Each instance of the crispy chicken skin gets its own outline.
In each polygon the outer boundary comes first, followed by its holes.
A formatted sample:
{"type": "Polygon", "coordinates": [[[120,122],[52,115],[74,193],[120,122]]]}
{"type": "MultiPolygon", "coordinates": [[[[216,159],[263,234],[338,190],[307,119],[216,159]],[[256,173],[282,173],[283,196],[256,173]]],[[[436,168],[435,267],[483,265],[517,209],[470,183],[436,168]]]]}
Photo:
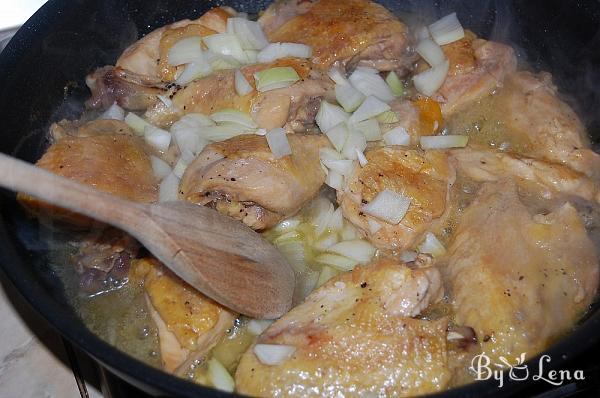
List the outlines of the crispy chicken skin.
{"type": "Polygon", "coordinates": [[[317,194],[325,179],[325,174],[321,167],[319,159],[319,148],[330,146],[326,137],[321,135],[289,134],[288,138],[293,154],[279,159],[274,158],[265,137],[256,135],[243,135],[208,145],[187,168],[180,183],[180,198],[203,205],[212,205],[219,211],[242,221],[253,229],[262,230],[274,225],[283,218],[293,215],[317,194]]]}
{"type": "Polygon", "coordinates": [[[411,44],[406,26],[381,5],[365,0],[349,0],[345,1],[331,0],[306,1],[301,0],[286,0],[276,2],[267,9],[259,20],[270,42],[290,42],[301,43],[311,46],[313,50],[312,60],[318,69],[327,70],[337,61],[351,71],[357,66],[370,66],[382,71],[395,70],[404,75],[412,67],[415,57],[410,48],[411,44]]]}
{"type": "Polygon", "coordinates": [[[185,374],[190,364],[204,355],[225,335],[227,329],[231,328],[236,315],[190,287],[153,258],[143,258],[135,261],[131,273],[134,282],[143,284],[148,308],[152,318],[158,328],[161,357],[164,369],[171,373],[185,374]]]}
{"type": "Polygon", "coordinates": [[[366,151],[368,162],[364,167],[356,166],[353,173],[346,181],[343,190],[338,192],[338,201],[346,218],[365,233],[368,239],[380,249],[401,250],[409,248],[416,244],[424,233],[435,229],[444,222],[448,214],[448,203],[450,189],[455,179],[455,173],[445,153],[440,151],[422,151],[397,147],[386,147],[366,151]],[[361,211],[361,207],[374,199],[378,193],[386,189],[393,191],[411,198],[411,204],[403,220],[399,224],[394,225],[367,215],[361,211]],[[382,227],[372,234],[369,221],[377,223],[382,227]]]}
{"type": "Polygon", "coordinates": [[[512,361],[523,353],[531,357],[543,350],[555,339],[568,331],[594,298],[598,283],[598,261],[595,246],[588,237],[582,221],[576,210],[567,202],[544,214],[532,214],[519,198],[516,187],[510,180],[484,184],[474,202],[465,210],[449,248],[448,271],[456,322],[474,328],[483,351],[498,364],[502,355],[512,361]]]}
{"type": "Polygon", "coordinates": [[[439,271],[430,267],[413,270],[387,258],[333,278],[308,296],[305,301],[273,324],[258,338],[257,344],[283,344],[295,347],[294,354],[280,364],[269,366],[262,364],[255,354],[252,347],[243,355],[235,376],[237,391],[251,396],[272,397],[409,396],[438,391],[447,386],[450,375],[447,365],[446,330],[449,321],[445,318],[430,321],[413,318],[431,303],[438,301],[443,293],[439,271]]]}

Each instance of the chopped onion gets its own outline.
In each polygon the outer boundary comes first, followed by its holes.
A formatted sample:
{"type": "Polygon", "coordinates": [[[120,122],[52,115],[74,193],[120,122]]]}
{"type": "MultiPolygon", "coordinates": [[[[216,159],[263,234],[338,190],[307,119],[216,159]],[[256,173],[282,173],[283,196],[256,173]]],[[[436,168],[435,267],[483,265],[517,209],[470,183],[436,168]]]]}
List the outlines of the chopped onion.
{"type": "Polygon", "coordinates": [[[174,201],[178,199],[179,185],[180,180],[174,173],[170,173],[168,176],[163,179],[160,185],[159,190],[159,202],[174,201]]]}
{"type": "Polygon", "coordinates": [[[179,148],[182,153],[187,150],[194,155],[196,155],[201,152],[208,143],[208,141],[200,137],[197,130],[191,128],[185,129],[180,128],[173,130],[172,135],[179,148]]]}
{"type": "Polygon", "coordinates": [[[287,87],[301,79],[293,67],[274,67],[255,73],[255,78],[257,90],[261,92],[287,87]]]}
{"type": "Polygon", "coordinates": [[[340,153],[333,149],[331,148],[325,147],[319,149],[319,153],[321,161],[322,160],[341,160],[342,158],[340,153]]]}
{"type": "Polygon", "coordinates": [[[258,55],[259,51],[255,50],[244,50],[245,56],[246,54],[247,64],[254,64],[258,62],[258,55]]]}
{"type": "Polygon", "coordinates": [[[343,85],[348,84],[350,84],[343,71],[338,67],[332,67],[328,72],[328,76],[337,84],[343,85]]]}
{"type": "Polygon", "coordinates": [[[330,266],[340,270],[347,271],[352,270],[358,263],[358,261],[349,258],[341,255],[328,253],[318,255],[314,260],[318,263],[330,266]]]}
{"type": "Polygon", "coordinates": [[[410,136],[404,127],[399,126],[390,130],[383,135],[383,139],[386,145],[394,145],[405,146],[410,145],[410,136]]]}
{"type": "MultiPolygon", "coordinates": [[[[243,63],[233,57],[208,51],[206,54],[206,59],[214,71],[221,70],[226,70],[239,68],[243,63]]],[[[244,53],[244,57],[247,58],[245,51],[244,53]]]]}
{"type": "Polygon", "coordinates": [[[378,193],[376,197],[369,203],[362,206],[361,210],[367,214],[382,220],[393,225],[397,225],[404,217],[407,212],[411,202],[410,198],[387,189],[378,193]]]}
{"type": "Polygon", "coordinates": [[[382,225],[376,221],[370,218],[368,218],[368,220],[369,232],[373,235],[377,233],[382,227],[382,225]]]}
{"type": "Polygon", "coordinates": [[[324,234],[311,246],[315,249],[320,251],[324,251],[335,244],[338,243],[339,239],[338,238],[337,233],[331,233],[327,234],[324,234]]]}
{"type": "Polygon", "coordinates": [[[169,132],[153,126],[146,126],[144,130],[144,136],[145,142],[158,150],[162,152],[166,152],[168,150],[171,139],[171,135],[169,132]]]}
{"type": "Polygon", "coordinates": [[[341,232],[342,241],[343,240],[350,240],[357,239],[359,236],[358,230],[350,223],[346,221],[344,223],[344,227],[341,232]]]}
{"type": "Polygon", "coordinates": [[[444,60],[443,62],[429,69],[414,76],[413,81],[415,87],[418,92],[427,96],[433,95],[443,84],[449,69],[449,60],[444,60]]]}
{"type": "Polygon", "coordinates": [[[418,54],[432,67],[441,64],[446,58],[441,47],[431,39],[427,38],[428,39],[422,39],[417,45],[415,49],[418,54]]]}
{"type": "Polygon", "coordinates": [[[429,31],[437,44],[442,45],[448,44],[461,39],[464,37],[464,30],[457,17],[456,13],[454,12],[440,19],[429,26],[429,31]]]}
{"type": "Polygon", "coordinates": [[[454,148],[465,147],[468,142],[468,136],[464,135],[444,135],[442,136],[424,136],[420,137],[420,144],[421,148],[426,150],[431,149],[441,149],[454,148]]]}
{"type": "Polygon", "coordinates": [[[179,85],[186,85],[194,80],[202,78],[207,76],[212,73],[213,69],[205,57],[195,59],[193,62],[187,64],[184,69],[182,73],[177,78],[175,82],[179,85]]]}
{"type": "Polygon", "coordinates": [[[127,125],[139,135],[143,135],[144,131],[147,126],[154,127],[149,123],[145,121],[145,120],[134,113],[130,112],[126,115],[124,120],[127,125]]]}
{"type": "Polygon", "coordinates": [[[304,244],[298,235],[297,237],[293,238],[289,238],[283,241],[280,240],[277,244],[277,249],[281,252],[288,262],[292,267],[296,273],[302,273],[306,271],[306,264],[304,244]]]}
{"type": "Polygon", "coordinates": [[[315,227],[315,235],[318,237],[326,230],[333,215],[334,211],[334,207],[332,203],[326,199],[322,198],[317,201],[316,206],[316,215],[314,215],[312,219],[312,223],[315,227]]]}
{"type": "Polygon", "coordinates": [[[178,41],[169,49],[167,57],[169,65],[176,66],[193,62],[197,59],[203,57],[202,44],[202,36],[193,36],[191,37],[184,38],[178,41]]]}
{"type": "Polygon", "coordinates": [[[406,262],[410,262],[415,261],[417,257],[417,253],[413,251],[405,251],[401,253],[400,252],[399,258],[401,261],[406,262]]]}
{"type": "Polygon", "coordinates": [[[417,41],[431,37],[428,29],[427,26],[422,26],[417,29],[416,28],[415,34],[417,41]]]}
{"type": "Polygon", "coordinates": [[[329,221],[329,222],[328,226],[330,230],[335,231],[339,231],[343,229],[344,221],[343,215],[341,206],[340,208],[339,206],[333,213],[329,221]]]}
{"type": "Polygon", "coordinates": [[[356,150],[361,152],[365,150],[367,146],[366,138],[361,132],[355,129],[350,129],[347,139],[341,152],[343,156],[347,159],[356,160],[358,156],[356,150]]]}
{"type": "Polygon", "coordinates": [[[234,81],[236,93],[240,96],[244,96],[250,93],[254,90],[252,86],[249,83],[243,74],[238,68],[235,72],[235,76],[234,81]]]}
{"type": "Polygon", "coordinates": [[[368,164],[368,160],[362,151],[359,151],[358,148],[355,148],[357,158],[361,167],[363,167],[368,164]]]}
{"type": "Polygon", "coordinates": [[[276,128],[271,130],[266,134],[266,138],[271,151],[276,159],[292,154],[292,151],[284,129],[282,128],[276,128]]]}
{"type": "Polygon", "coordinates": [[[255,21],[251,21],[247,19],[237,17],[227,18],[227,32],[236,36],[241,46],[245,50],[260,50],[264,48],[268,45],[268,41],[259,23],[255,21]]]}
{"type": "Polygon", "coordinates": [[[212,384],[216,389],[221,390],[227,392],[233,392],[235,388],[235,383],[232,377],[222,364],[215,358],[211,358],[208,362],[208,374],[210,378],[212,384]]]}
{"type": "Polygon", "coordinates": [[[348,120],[351,114],[346,113],[342,108],[336,105],[331,104],[323,99],[320,105],[320,107],[315,119],[318,126],[323,133],[327,133],[330,129],[339,124],[348,120]]]}
{"type": "Polygon", "coordinates": [[[381,130],[378,122],[374,119],[368,119],[354,124],[354,127],[359,131],[363,133],[367,141],[377,141],[382,139],[381,130]]]}
{"type": "Polygon", "coordinates": [[[327,168],[343,175],[347,176],[352,172],[353,168],[353,160],[320,160],[327,168]]]}
{"type": "Polygon", "coordinates": [[[350,240],[348,241],[343,241],[334,245],[328,249],[328,253],[329,252],[341,255],[349,258],[355,260],[360,263],[364,263],[369,262],[375,253],[376,250],[374,246],[364,240],[350,240]]]}
{"type": "Polygon", "coordinates": [[[321,286],[328,281],[333,277],[339,274],[339,271],[332,267],[325,265],[322,269],[319,275],[316,286],[319,287],[321,286]]]}
{"type": "Polygon", "coordinates": [[[390,124],[399,122],[399,119],[397,115],[394,111],[390,110],[390,111],[385,112],[377,116],[376,120],[380,123],[386,124],[390,124]]]}
{"type": "Polygon", "coordinates": [[[273,322],[272,320],[261,320],[253,319],[248,322],[247,327],[248,331],[254,335],[258,336],[259,335],[267,329],[273,322]]]}
{"type": "Polygon", "coordinates": [[[118,120],[123,121],[125,117],[125,113],[123,109],[115,102],[107,109],[107,110],[98,117],[98,119],[107,119],[118,120]]]}
{"type": "Polygon", "coordinates": [[[293,230],[300,225],[301,221],[299,219],[295,218],[289,218],[278,223],[273,229],[275,231],[279,232],[283,232],[293,230]]]}
{"type": "Polygon", "coordinates": [[[189,164],[188,159],[182,157],[181,156],[173,168],[173,174],[174,174],[180,179],[181,179],[183,175],[189,164]]]}
{"type": "Polygon", "coordinates": [[[265,365],[276,365],[280,364],[292,356],[296,349],[295,347],[287,345],[267,344],[256,344],[253,350],[256,356],[261,363],[265,365]]]}
{"type": "Polygon", "coordinates": [[[158,99],[168,108],[171,108],[173,105],[173,103],[171,99],[164,95],[157,95],[158,99]]]}
{"type": "Polygon", "coordinates": [[[348,137],[349,133],[348,127],[347,127],[346,123],[342,122],[327,131],[325,134],[328,138],[334,147],[337,151],[341,151],[348,137]]]}
{"type": "Polygon", "coordinates": [[[236,35],[227,33],[213,34],[215,35],[205,36],[203,39],[208,49],[214,53],[232,57],[241,63],[245,63],[247,59],[240,42],[236,35]]]}
{"type": "Polygon", "coordinates": [[[394,96],[390,88],[385,81],[379,74],[373,73],[364,68],[358,68],[350,75],[349,79],[353,86],[366,96],[374,96],[385,102],[389,102],[393,100],[394,96]]]}
{"type": "Polygon", "coordinates": [[[337,102],[343,107],[346,112],[352,112],[356,110],[362,104],[365,99],[364,95],[349,83],[339,84],[339,83],[335,85],[335,94],[337,102]]]}
{"type": "Polygon", "coordinates": [[[250,134],[254,131],[245,126],[235,123],[221,123],[220,125],[214,126],[208,126],[203,128],[200,132],[200,136],[210,141],[221,141],[229,139],[236,136],[246,134],[250,134]]]}
{"type": "Polygon", "coordinates": [[[434,257],[438,257],[442,256],[446,253],[446,249],[433,233],[427,231],[424,241],[420,244],[418,248],[420,253],[430,254],[434,257]]]}
{"type": "Polygon", "coordinates": [[[210,115],[210,118],[217,123],[229,122],[234,123],[253,129],[257,128],[258,126],[254,121],[248,114],[235,109],[226,108],[216,112],[210,115]]]}
{"type": "Polygon", "coordinates": [[[312,48],[304,44],[292,43],[270,43],[260,51],[257,56],[257,61],[260,63],[269,63],[281,58],[289,57],[304,58],[310,58],[312,55],[312,48]]]}
{"type": "Polygon", "coordinates": [[[325,180],[325,184],[336,190],[341,190],[343,186],[344,181],[344,177],[341,174],[334,171],[329,171],[325,180]]]}
{"type": "Polygon", "coordinates": [[[404,95],[404,87],[403,82],[402,82],[394,71],[390,71],[392,72],[389,72],[385,80],[386,82],[389,86],[392,92],[396,97],[400,97],[404,95]]]}
{"type": "Polygon", "coordinates": [[[168,163],[167,163],[161,159],[155,156],[150,156],[151,166],[152,164],[153,173],[157,178],[162,179],[164,178],[171,173],[171,168],[168,163]]]}
{"type": "Polygon", "coordinates": [[[369,119],[378,115],[391,109],[389,105],[383,102],[377,98],[373,96],[368,96],[356,111],[352,115],[349,119],[349,123],[357,123],[369,119]]]}

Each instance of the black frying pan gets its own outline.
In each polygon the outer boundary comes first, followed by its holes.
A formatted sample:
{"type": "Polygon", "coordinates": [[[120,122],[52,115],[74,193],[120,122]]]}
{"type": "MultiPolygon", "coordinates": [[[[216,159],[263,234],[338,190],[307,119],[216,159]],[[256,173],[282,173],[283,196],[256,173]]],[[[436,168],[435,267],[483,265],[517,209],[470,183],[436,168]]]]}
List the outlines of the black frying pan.
{"type": "MultiPolygon", "coordinates": [[[[270,1],[204,1],[180,0],[171,2],[156,0],[51,0],[27,22],[0,56],[0,151],[31,161],[39,159],[46,145],[46,132],[50,123],[64,118],[77,118],[83,110],[83,102],[89,95],[84,83],[84,76],[96,67],[113,63],[125,47],[150,30],[178,19],[196,17],[212,6],[226,4],[251,14],[263,9],[270,1]]],[[[600,140],[600,3],[596,1],[529,0],[525,1],[452,1],[386,0],[380,2],[398,13],[414,11],[418,7],[432,19],[456,10],[462,23],[478,34],[514,44],[523,60],[527,60],[533,69],[550,71],[563,93],[584,118],[593,140],[600,140]]],[[[26,217],[12,194],[4,193],[0,198],[0,265],[9,278],[32,306],[69,340],[87,352],[119,376],[147,391],[157,394],[184,397],[224,396],[228,395],[187,382],[148,366],[117,350],[88,331],[69,304],[61,280],[47,268],[46,243],[40,236],[36,222],[26,217]]],[[[575,330],[547,351],[553,361],[545,368],[563,368],[574,358],[597,347],[600,339],[600,309],[596,304],[575,330]]],[[[442,394],[448,397],[473,397],[509,395],[530,387],[528,382],[512,382],[506,379],[504,388],[498,389],[495,380],[468,385],[442,394]]],[[[538,358],[530,360],[531,369],[537,369],[538,358]]],[[[597,378],[598,374],[588,374],[586,378],[597,378]]]]}

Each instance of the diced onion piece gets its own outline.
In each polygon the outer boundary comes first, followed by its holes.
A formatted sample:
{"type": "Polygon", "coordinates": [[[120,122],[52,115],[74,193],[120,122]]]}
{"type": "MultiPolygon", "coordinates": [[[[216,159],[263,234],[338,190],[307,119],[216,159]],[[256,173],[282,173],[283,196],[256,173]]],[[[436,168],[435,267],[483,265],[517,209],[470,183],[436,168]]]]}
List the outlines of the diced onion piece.
{"type": "Polygon", "coordinates": [[[326,230],[333,215],[334,211],[334,206],[328,199],[320,198],[316,204],[316,213],[312,219],[312,223],[315,227],[315,235],[318,237],[326,230]]]}
{"type": "Polygon", "coordinates": [[[334,149],[325,147],[326,148],[320,148],[319,151],[320,159],[323,160],[341,160],[342,158],[340,153],[335,150],[334,149]]]}
{"type": "Polygon", "coordinates": [[[356,111],[352,115],[349,119],[349,123],[357,123],[369,119],[378,115],[391,109],[389,105],[383,102],[374,96],[368,96],[356,111]]]}
{"type": "Polygon", "coordinates": [[[193,62],[187,64],[184,69],[182,73],[177,78],[175,82],[179,85],[186,85],[194,80],[202,78],[207,76],[211,74],[213,70],[211,66],[207,61],[206,57],[196,58],[193,62]]]}
{"type": "Polygon", "coordinates": [[[312,48],[304,44],[294,43],[270,43],[260,51],[257,56],[257,61],[260,63],[269,63],[281,58],[289,57],[304,58],[310,58],[312,55],[312,48]]]}
{"type": "Polygon", "coordinates": [[[357,158],[361,167],[363,167],[368,164],[368,160],[362,151],[359,151],[358,148],[355,148],[357,158]]]}
{"type": "Polygon", "coordinates": [[[235,76],[234,81],[236,93],[240,96],[244,96],[250,93],[254,90],[252,86],[249,83],[243,74],[238,68],[235,72],[235,76]]]}
{"type": "Polygon", "coordinates": [[[171,99],[164,95],[157,95],[158,99],[168,108],[171,108],[173,105],[173,103],[171,99]]]}
{"type": "Polygon", "coordinates": [[[259,335],[270,326],[273,322],[272,320],[261,320],[253,319],[248,322],[247,327],[248,331],[254,335],[258,336],[259,335]]]}
{"type": "Polygon", "coordinates": [[[410,136],[404,127],[399,126],[394,128],[383,134],[383,139],[386,145],[393,145],[406,146],[410,144],[410,136]]]}
{"type": "Polygon", "coordinates": [[[160,184],[159,191],[159,202],[174,201],[178,199],[179,185],[180,180],[174,173],[170,173],[167,177],[164,178],[160,184]]]}
{"type": "Polygon", "coordinates": [[[337,84],[343,85],[347,84],[351,84],[350,83],[346,77],[344,72],[338,67],[332,67],[328,72],[328,76],[337,84]]]}
{"type": "Polygon", "coordinates": [[[393,225],[399,224],[407,212],[411,202],[410,198],[387,189],[378,193],[376,197],[372,201],[367,204],[362,206],[361,210],[368,215],[375,217],[393,225]]]}
{"type": "Polygon", "coordinates": [[[420,244],[418,248],[420,253],[430,254],[434,257],[438,257],[442,256],[446,253],[446,249],[433,233],[427,231],[424,241],[420,244]]]}
{"type": "Polygon", "coordinates": [[[181,179],[190,162],[189,161],[189,160],[182,156],[179,159],[173,168],[173,174],[174,174],[180,179],[181,179]]]}
{"type": "Polygon", "coordinates": [[[255,50],[244,50],[244,52],[246,56],[247,62],[245,63],[250,64],[254,64],[258,62],[258,55],[259,51],[255,50]]]}
{"type": "Polygon", "coordinates": [[[284,240],[280,240],[279,242],[274,242],[279,250],[289,263],[292,267],[296,273],[302,273],[306,271],[306,264],[304,244],[298,235],[297,237],[294,238],[290,237],[284,240]]]}
{"type": "Polygon", "coordinates": [[[344,227],[341,232],[342,241],[343,240],[352,240],[358,238],[359,236],[358,230],[350,223],[346,221],[345,223],[344,221],[344,227]]]}
{"type": "Polygon", "coordinates": [[[162,179],[169,175],[171,172],[171,168],[168,163],[167,163],[161,159],[155,156],[150,156],[151,165],[153,170],[153,173],[157,178],[162,179]]]}
{"type": "Polygon", "coordinates": [[[394,96],[390,88],[385,81],[379,74],[373,73],[363,68],[357,68],[349,78],[352,85],[366,96],[374,96],[387,103],[393,100],[394,96]]]}
{"type": "Polygon", "coordinates": [[[123,121],[125,117],[125,113],[123,109],[115,102],[109,107],[109,108],[98,117],[98,119],[107,119],[118,120],[123,121]]]}
{"type": "Polygon", "coordinates": [[[346,112],[352,112],[356,110],[362,104],[365,99],[364,95],[349,83],[344,84],[335,84],[335,94],[337,102],[343,107],[346,112]]]}
{"type": "Polygon", "coordinates": [[[432,67],[441,64],[446,58],[443,51],[441,47],[431,39],[427,38],[419,41],[415,49],[418,54],[432,67]]]}
{"type": "Polygon", "coordinates": [[[353,160],[320,160],[329,170],[332,170],[345,176],[347,176],[352,172],[353,168],[353,160]]]}
{"type": "Polygon", "coordinates": [[[210,141],[221,141],[226,140],[233,137],[244,134],[250,134],[254,131],[245,126],[235,123],[222,123],[217,126],[211,126],[203,127],[200,132],[200,136],[210,141]]]}
{"type": "Polygon", "coordinates": [[[229,122],[234,123],[253,129],[257,128],[258,126],[254,121],[248,114],[235,109],[226,108],[216,112],[210,115],[210,118],[217,123],[229,122]]]}
{"type": "Polygon", "coordinates": [[[245,50],[260,50],[264,48],[268,45],[268,41],[259,23],[255,21],[251,21],[247,19],[237,17],[227,18],[227,32],[235,35],[238,39],[242,48],[245,50]]]}
{"type": "Polygon", "coordinates": [[[285,131],[283,128],[276,128],[271,130],[266,134],[266,138],[271,151],[276,159],[292,154],[292,150],[285,131]]]}
{"type": "Polygon", "coordinates": [[[191,154],[196,155],[208,144],[208,141],[200,137],[197,130],[193,129],[183,129],[179,128],[174,130],[172,134],[180,150],[180,152],[189,151],[191,154]]]}
{"type": "Polygon", "coordinates": [[[158,150],[165,153],[168,149],[171,141],[171,134],[167,131],[161,129],[150,125],[145,127],[144,132],[144,136],[145,142],[158,150]]]}
{"type": "Polygon", "coordinates": [[[386,82],[389,86],[394,96],[399,97],[403,96],[404,94],[404,87],[403,82],[402,82],[394,71],[390,71],[392,72],[389,72],[385,80],[386,82]]]}
{"type": "Polygon", "coordinates": [[[169,65],[176,66],[193,62],[198,58],[203,57],[202,44],[202,36],[192,36],[190,37],[184,38],[178,41],[169,49],[167,57],[169,65]]]}
{"type": "Polygon", "coordinates": [[[415,30],[415,34],[417,41],[428,38],[430,37],[429,28],[428,30],[427,26],[421,26],[415,30]]]}
{"type": "Polygon", "coordinates": [[[386,124],[390,124],[399,122],[399,119],[397,115],[394,111],[390,110],[390,111],[385,112],[377,116],[376,120],[380,123],[386,124]]]}
{"type": "Polygon", "coordinates": [[[427,96],[432,96],[443,84],[449,69],[449,60],[444,60],[443,62],[429,69],[414,76],[413,81],[415,87],[418,92],[427,96]]]}
{"type": "Polygon", "coordinates": [[[343,122],[329,129],[325,134],[328,138],[334,147],[337,151],[341,151],[348,137],[349,133],[347,125],[343,122]]]}
{"type": "Polygon", "coordinates": [[[369,231],[372,235],[377,233],[382,227],[382,225],[378,222],[370,218],[368,218],[368,221],[369,231]]]}
{"type": "Polygon", "coordinates": [[[343,229],[344,221],[342,209],[341,207],[338,207],[333,213],[329,221],[329,222],[328,226],[331,231],[340,231],[343,229]]]}
{"type": "Polygon", "coordinates": [[[171,126],[171,132],[174,133],[178,129],[185,129],[194,128],[199,129],[206,126],[214,126],[215,122],[209,117],[203,114],[199,113],[188,113],[180,118],[180,119],[171,126]]]}
{"type": "Polygon", "coordinates": [[[343,157],[347,159],[356,160],[357,156],[356,150],[361,152],[365,150],[367,146],[366,138],[361,132],[353,128],[349,130],[348,137],[341,152],[343,157]]]}
{"type": "Polygon", "coordinates": [[[353,259],[360,263],[365,263],[369,262],[375,253],[376,250],[375,247],[368,242],[364,240],[349,240],[347,241],[343,241],[334,245],[328,249],[328,253],[329,252],[333,253],[353,259]]]}
{"type": "Polygon", "coordinates": [[[413,251],[405,251],[401,253],[400,252],[399,258],[401,261],[406,262],[410,262],[415,261],[417,257],[417,253],[413,251]]]}
{"type": "Polygon", "coordinates": [[[143,135],[145,128],[148,126],[152,127],[152,125],[144,120],[144,119],[135,114],[136,113],[129,112],[126,116],[124,120],[127,125],[140,135],[143,135]]]}
{"type": "Polygon", "coordinates": [[[221,390],[227,392],[233,392],[235,387],[235,383],[232,377],[223,365],[215,358],[211,358],[208,362],[208,373],[211,383],[216,389],[221,390]]]}
{"type": "Polygon", "coordinates": [[[341,255],[328,253],[324,253],[317,256],[314,260],[318,263],[330,266],[340,270],[347,271],[352,270],[358,263],[358,261],[349,258],[341,255]]]}
{"type": "Polygon", "coordinates": [[[288,87],[301,79],[293,67],[274,67],[257,72],[255,75],[256,86],[258,91],[263,92],[281,88],[288,87]]]}
{"type": "Polygon", "coordinates": [[[363,133],[367,141],[377,141],[382,139],[381,130],[378,122],[374,119],[368,119],[354,124],[354,127],[359,131],[363,133]]]}
{"type": "Polygon", "coordinates": [[[338,237],[336,233],[328,233],[330,234],[325,234],[321,236],[318,240],[313,243],[312,248],[321,251],[324,251],[335,244],[339,241],[338,237]]]}
{"type": "MultiPolygon", "coordinates": [[[[238,68],[244,63],[231,56],[215,53],[209,50],[206,54],[206,59],[214,71],[221,70],[226,70],[238,68]]],[[[247,58],[245,51],[244,53],[244,57],[247,58]]]]}
{"type": "Polygon", "coordinates": [[[421,148],[426,150],[431,149],[441,149],[454,148],[465,147],[468,142],[468,136],[464,135],[445,135],[443,136],[424,136],[420,137],[420,144],[421,148]]]}
{"type": "Polygon", "coordinates": [[[429,26],[429,32],[438,45],[445,45],[461,39],[464,37],[464,30],[457,17],[456,13],[454,12],[440,19],[429,26]]]}
{"type": "Polygon", "coordinates": [[[245,63],[247,59],[239,40],[236,35],[227,33],[213,34],[215,35],[205,36],[203,39],[208,49],[214,53],[232,57],[241,63],[245,63]]]}
{"type": "Polygon", "coordinates": [[[343,186],[344,180],[344,179],[343,175],[334,171],[329,171],[326,178],[325,183],[332,188],[336,190],[341,190],[343,186]]]}
{"type": "Polygon", "coordinates": [[[333,277],[339,274],[338,270],[332,267],[325,265],[322,269],[319,275],[319,277],[317,281],[317,287],[319,287],[328,281],[333,277]]]}
{"type": "Polygon", "coordinates": [[[267,344],[256,344],[253,349],[254,353],[260,362],[265,365],[271,365],[271,366],[280,364],[292,356],[296,349],[295,347],[287,345],[267,344]]]}
{"type": "Polygon", "coordinates": [[[316,116],[316,122],[320,129],[323,133],[327,133],[330,129],[339,124],[348,120],[351,114],[346,113],[341,107],[332,104],[322,99],[319,110],[316,116]]]}

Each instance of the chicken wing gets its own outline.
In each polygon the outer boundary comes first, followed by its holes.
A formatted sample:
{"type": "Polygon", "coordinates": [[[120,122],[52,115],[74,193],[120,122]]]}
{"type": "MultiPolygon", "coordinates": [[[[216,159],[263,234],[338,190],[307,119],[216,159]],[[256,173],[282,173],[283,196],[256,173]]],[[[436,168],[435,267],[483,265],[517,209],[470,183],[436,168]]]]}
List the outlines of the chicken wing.
{"type": "Polygon", "coordinates": [[[425,232],[435,229],[443,224],[449,213],[447,203],[451,186],[455,179],[454,168],[450,165],[447,155],[440,151],[430,151],[426,152],[398,147],[385,147],[367,151],[365,155],[369,162],[363,167],[356,166],[352,175],[347,178],[343,190],[338,191],[338,200],[346,218],[365,233],[368,239],[380,249],[401,250],[412,247],[425,232]],[[386,189],[390,190],[411,198],[411,204],[403,220],[396,226],[377,219],[362,212],[361,207],[374,199],[378,193],[386,189]],[[372,229],[373,222],[379,224],[379,228],[372,229]]]}
{"type": "Polygon", "coordinates": [[[321,70],[326,70],[337,61],[349,70],[353,69],[357,66],[369,66],[383,71],[394,70],[403,75],[411,68],[416,58],[410,48],[411,44],[407,27],[384,7],[368,0],[349,0],[345,1],[331,0],[304,1],[300,0],[285,0],[276,2],[268,8],[259,20],[270,42],[290,42],[301,43],[311,46],[313,50],[312,62],[321,70]]]}
{"type": "Polygon", "coordinates": [[[283,218],[293,215],[317,194],[325,179],[325,174],[320,164],[319,149],[329,145],[327,138],[321,135],[312,135],[290,134],[288,138],[293,154],[279,159],[274,158],[265,137],[256,135],[243,135],[208,145],[187,168],[180,183],[180,198],[203,205],[210,204],[223,213],[242,221],[253,229],[262,230],[274,225],[283,218]]]}
{"type": "Polygon", "coordinates": [[[501,356],[512,360],[525,352],[528,358],[543,350],[554,340],[569,330],[594,299],[598,283],[598,260],[595,246],[588,237],[582,221],[576,210],[567,202],[543,214],[532,214],[519,198],[516,187],[510,180],[484,184],[474,202],[465,210],[449,248],[448,269],[456,322],[474,329],[484,352],[496,363],[502,364],[501,356]]]}
{"type": "Polygon", "coordinates": [[[281,396],[300,397],[381,396],[409,396],[438,391],[446,386],[450,377],[447,361],[446,332],[448,321],[445,317],[430,321],[413,318],[431,303],[438,301],[443,294],[439,272],[431,267],[412,270],[405,265],[385,259],[368,266],[362,267],[334,278],[307,297],[304,303],[293,309],[269,327],[258,339],[257,344],[279,344],[292,346],[294,351],[290,358],[271,366],[263,364],[251,347],[243,356],[236,373],[236,385],[238,393],[263,397],[281,396]]]}

